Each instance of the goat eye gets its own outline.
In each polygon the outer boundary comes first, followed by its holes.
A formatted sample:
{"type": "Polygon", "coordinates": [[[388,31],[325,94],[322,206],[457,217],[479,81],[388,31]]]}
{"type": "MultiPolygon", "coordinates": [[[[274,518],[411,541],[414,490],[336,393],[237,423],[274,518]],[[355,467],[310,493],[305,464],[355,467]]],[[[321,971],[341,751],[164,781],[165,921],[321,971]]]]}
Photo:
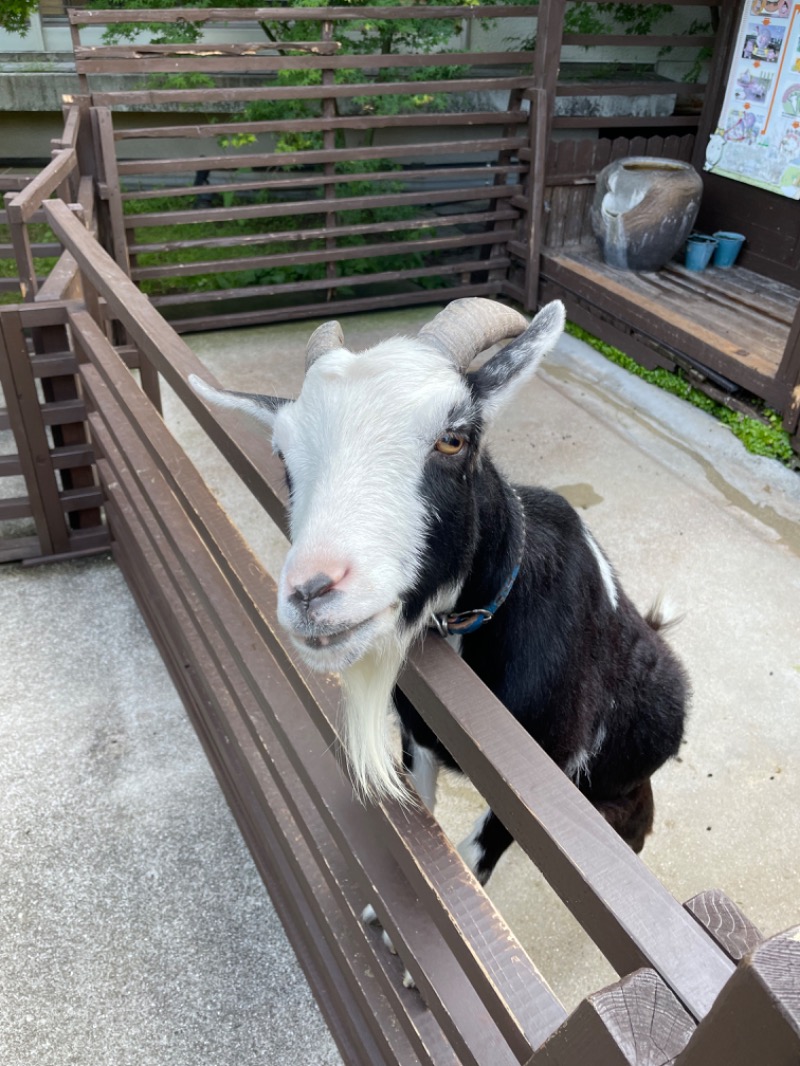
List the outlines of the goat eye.
{"type": "Polygon", "coordinates": [[[434,446],[437,451],[444,455],[451,456],[455,455],[461,452],[466,444],[466,439],[461,435],[454,433],[447,433],[438,439],[434,446]]]}

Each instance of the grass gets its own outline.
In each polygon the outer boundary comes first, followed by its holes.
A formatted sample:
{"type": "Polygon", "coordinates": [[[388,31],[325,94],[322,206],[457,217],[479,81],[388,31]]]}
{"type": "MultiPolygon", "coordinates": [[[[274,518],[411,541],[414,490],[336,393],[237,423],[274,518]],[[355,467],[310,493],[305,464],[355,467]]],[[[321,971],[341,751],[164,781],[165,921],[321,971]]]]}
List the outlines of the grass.
{"type": "Polygon", "coordinates": [[[795,469],[799,466],[788,433],[782,428],[780,414],[754,400],[753,405],[757,414],[750,416],[733,410],[711,398],[689,382],[680,370],[673,372],[662,369],[647,370],[620,350],[602,341],[573,323],[567,323],[566,330],[569,334],[587,343],[611,361],[646,381],[689,402],[694,406],[710,414],[729,428],[749,452],[775,459],[795,469]]]}
{"type": "MultiPolygon", "coordinates": [[[[55,241],[55,237],[50,229],[44,224],[33,224],[28,227],[32,243],[55,241]]],[[[34,265],[38,278],[43,278],[48,275],[57,261],[57,257],[34,257],[34,265]]],[[[7,258],[0,258],[0,278],[18,278],[18,270],[14,256],[7,258]]],[[[0,292],[0,304],[10,304],[19,303],[22,297],[18,291],[0,292]]],[[[9,226],[0,222],[0,244],[9,244],[11,239],[9,226]]]]}

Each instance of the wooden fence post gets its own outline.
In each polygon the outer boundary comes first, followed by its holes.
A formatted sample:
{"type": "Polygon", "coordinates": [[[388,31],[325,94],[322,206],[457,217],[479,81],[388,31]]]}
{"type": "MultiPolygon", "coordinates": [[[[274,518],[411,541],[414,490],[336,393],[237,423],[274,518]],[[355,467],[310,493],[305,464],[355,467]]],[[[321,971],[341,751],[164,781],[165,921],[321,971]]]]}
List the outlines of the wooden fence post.
{"type": "Polygon", "coordinates": [[[696,1024],[654,970],[641,969],[603,990],[587,997],[562,1025],[528,1061],[527,1066],[653,1066],[666,1066],[685,1048],[696,1024]]]}
{"type": "Polygon", "coordinates": [[[69,533],[60,496],[28,351],[18,312],[12,307],[0,310],[0,381],[6,401],[10,426],[14,435],[21,468],[26,484],[41,555],[59,555],[69,550],[69,533]]]}
{"type": "Polygon", "coordinates": [[[708,1014],[699,1025],[685,1050],[675,1061],[675,1066],[796,1066],[800,1059],[800,925],[764,942],[743,961],[725,986],[708,1014]]]}
{"type": "Polygon", "coordinates": [[[524,306],[527,311],[533,312],[537,309],[540,266],[540,256],[544,218],[544,198],[548,135],[548,98],[545,89],[538,88],[527,91],[526,95],[530,102],[529,135],[529,163],[527,189],[527,233],[522,236],[528,250],[525,266],[525,291],[524,306]]]}
{"type": "Polygon", "coordinates": [[[27,226],[19,211],[11,204],[19,194],[8,191],[4,197],[5,209],[9,227],[11,242],[16,260],[19,274],[20,293],[23,301],[29,302],[33,300],[37,291],[37,279],[30,239],[27,226]]]}

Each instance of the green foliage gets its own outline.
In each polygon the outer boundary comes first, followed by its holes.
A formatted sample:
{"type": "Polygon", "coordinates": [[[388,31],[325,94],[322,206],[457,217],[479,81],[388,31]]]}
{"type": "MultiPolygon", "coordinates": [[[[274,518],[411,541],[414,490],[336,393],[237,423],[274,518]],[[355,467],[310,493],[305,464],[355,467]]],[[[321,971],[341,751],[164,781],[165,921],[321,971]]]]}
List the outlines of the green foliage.
{"type": "Polygon", "coordinates": [[[583,0],[579,0],[566,6],[564,25],[565,32],[598,35],[619,32],[632,35],[649,35],[665,15],[671,13],[673,9],[670,4],[658,4],[646,5],[618,3],[588,3],[583,0]]]}
{"type": "Polygon", "coordinates": [[[671,372],[661,368],[647,370],[620,350],[602,341],[573,323],[567,322],[566,332],[590,345],[611,361],[646,381],[686,400],[694,406],[705,411],[727,426],[751,453],[776,459],[790,466],[796,462],[789,436],[782,427],[780,416],[774,411],[765,407],[759,412],[760,417],[749,416],[732,410],[709,397],[688,382],[680,371],[671,372]]]}
{"type": "MultiPolygon", "coordinates": [[[[334,37],[343,55],[388,54],[395,52],[432,53],[444,47],[460,29],[460,20],[448,19],[367,19],[334,23],[334,37]]],[[[376,58],[375,92],[336,103],[337,112],[363,114],[408,114],[445,111],[450,104],[447,93],[415,93],[414,81],[448,80],[463,73],[462,67],[444,66],[406,71],[381,67],[376,58]],[[407,78],[409,93],[382,95],[380,82],[407,78]]],[[[412,207],[371,207],[369,201],[372,196],[403,191],[403,183],[390,179],[371,181],[355,175],[403,170],[398,164],[379,159],[335,165],[344,180],[337,186],[337,199],[364,199],[364,207],[337,212],[341,225],[367,225],[416,219],[419,211],[412,207]]],[[[327,277],[325,264],[316,263],[143,281],[142,290],[152,294],[298,282],[327,277]]],[[[281,231],[320,228],[322,215],[273,219],[238,219],[212,224],[187,223],[168,227],[148,227],[143,240],[153,243],[281,231]]],[[[278,241],[236,248],[192,247],[138,255],[140,266],[176,263],[218,262],[223,272],[225,259],[309,251],[326,246],[320,241],[284,242],[278,241]]],[[[398,229],[379,235],[380,244],[397,243],[397,254],[342,261],[337,268],[347,276],[421,268],[425,265],[424,255],[403,251],[403,243],[413,237],[436,235],[433,228],[398,229]]],[[[147,34],[154,43],[192,43],[201,39],[203,27],[183,21],[173,24],[123,24],[111,26],[103,36],[108,45],[147,34]]],[[[262,121],[320,119],[323,105],[317,100],[253,100],[234,119],[245,124],[262,121]]],[[[267,41],[306,42],[322,40],[322,23],[302,18],[302,8],[328,6],[323,0],[295,0],[291,7],[298,17],[290,23],[266,20],[259,23],[267,41]]],[[[323,149],[322,131],[281,133],[276,139],[276,150],[285,153],[323,149]]],[[[277,88],[321,85],[320,70],[282,70],[270,79],[277,88]]],[[[125,206],[127,214],[186,209],[187,201],[167,198],[131,201],[125,206]]],[[[172,0],[94,0],[94,7],[116,6],[128,9],[149,9],[172,6],[172,0]]],[[[148,80],[153,88],[184,88],[198,75],[166,76],[148,80]]],[[[223,149],[244,147],[255,142],[255,136],[246,130],[218,138],[223,149]]],[[[357,234],[336,237],[336,247],[353,249],[373,243],[376,238],[357,234]]],[[[343,68],[334,72],[335,84],[362,83],[363,71],[343,68]]],[[[350,7],[396,7],[395,0],[352,0],[350,7]]],[[[241,6],[234,0],[199,0],[193,7],[241,6]]],[[[244,202],[235,192],[225,192],[220,201],[229,208],[244,202]]],[[[427,288],[446,284],[441,278],[423,279],[419,283],[427,288]]],[[[245,202],[270,202],[269,192],[263,191],[245,202]]],[[[429,6],[449,5],[453,0],[429,0],[429,6]]],[[[336,146],[344,147],[344,132],[336,132],[336,146]]],[[[372,143],[369,132],[361,143],[372,143]]]]}
{"type": "Polygon", "coordinates": [[[27,32],[30,15],[36,10],[38,0],[1,0],[0,5],[0,28],[13,33],[18,33],[24,36],[27,32]]]}
{"type": "MultiPolygon", "coordinates": [[[[32,244],[43,242],[56,242],[56,237],[46,224],[38,223],[33,223],[28,225],[28,232],[32,244]]],[[[33,256],[33,262],[37,277],[42,278],[46,277],[55,265],[58,257],[48,256],[33,256]]],[[[13,254],[6,258],[0,257],[0,278],[18,278],[18,268],[13,254]]],[[[0,305],[20,303],[22,299],[20,292],[16,289],[9,292],[0,292],[0,305]]],[[[10,240],[10,228],[4,223],[0,223],[0,244],[8,244],[10,240]]]]}

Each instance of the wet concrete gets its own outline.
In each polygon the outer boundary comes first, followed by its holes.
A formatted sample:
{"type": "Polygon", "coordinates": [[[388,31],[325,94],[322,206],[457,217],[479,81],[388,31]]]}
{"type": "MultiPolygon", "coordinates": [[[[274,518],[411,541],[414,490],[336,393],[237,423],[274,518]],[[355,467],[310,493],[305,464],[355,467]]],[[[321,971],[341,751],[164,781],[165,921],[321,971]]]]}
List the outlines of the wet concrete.
{"type": "MultiPolygon", "coordinates": [[[[107,560],[33,570],[0,569],[0,677],[5,695],[0,754],[0,863],[4,884],[0,908],[0,1061],[17,1064],[177,1064],[334,1063],[337,1056],[171,686],[116,569],[107,560]]],[[[727,430],[702,413],[625,373],[573,338],[566,338],[491,433],[494,456],[514,480],[557,487],[573,501],[608,552],[629,594],[643,608],[664,592],[685,617],[671,638],[691,673],[695,699],[682,755],[655,776],[657,822],[642,858],[681,901],[705,888],[722,887],[768,935],[800,921],[800,532],[800,477],[769,461],[749,456],[727,430]]],[[[615,976],[516,846],[503,859],[488,889],[491,896],[567,1007],[615,976]]],[[[291,396],[301,387],[303,349],[313,322],[188,337],[207,366],[228,386],[291,396]]],[[[279,570],[285,542],[175,400],[166,395],[165,417],[269,570],[279,570]]],[[[343,320],[348,344],[358,349],[392,334],[415,331],[431,312],[417,309],[343,320]]],[[[483,805],[468,781],[449,776],[440,786],[439,816],[454,838],[464,834],[483,805]]]]}

